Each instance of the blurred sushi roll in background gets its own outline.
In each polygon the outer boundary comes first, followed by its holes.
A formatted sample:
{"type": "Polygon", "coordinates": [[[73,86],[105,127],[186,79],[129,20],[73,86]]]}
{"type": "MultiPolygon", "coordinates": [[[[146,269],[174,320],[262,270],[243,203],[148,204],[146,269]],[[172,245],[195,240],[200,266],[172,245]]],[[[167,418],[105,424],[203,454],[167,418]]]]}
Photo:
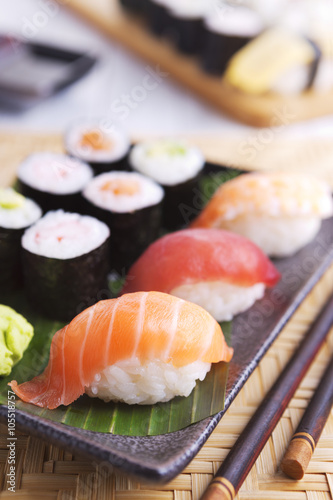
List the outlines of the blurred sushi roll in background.
{"type": "Polygon", "coordinates": [[[121,272],[127,269],[147,247],[153,241],[158,237],[161,225],[162,211],[162,204],[164,196],[164,191],[156,182],[138,173],[132,172],[108,172],[95,177],[86,187],[83,192],[83,196],[86,202],[86,209],[88,213],[105,222],[111,230],[112,240],[110,259],[111,269],[121,272]]]}
{"type": "Polygon", "coordinates": [[[119,0],[122,7],[127,11],[134,14],[145,15],[147,6],[149,0],[119,0]]]}
{"type": "Polygon", "coordinates": [[[281,94],[294,94],[299,93],[311,87],[315,79],[321,54],[317,45],[303,36],[279,27],[267,30],[235,54],[229,63],[225,76],[226,81],[238,89],[250,94],[263,94],[270,91],[281,94]]]}
{"type": "Polygon", "coordinates": [[[172,0],[168,2],[168,7],[170,18],[170,36],[180,52],[187,54],[196,54],[201,50],[203,41],[203,19],[208,10],[209,4],[209,0],[172,0]]]}
{"type": "Polygon", "coordinates": [[[203,69],[207,72],[216,75],[222,76],[231,58],[243,47],[249,42],[255,38],[263,31],[264,27],[262,20],[259,14],[254,10],[244,6],[231,5],[225,2],[220,2],[213,5],[204,20],[203,48],[201,57],[203,69]]]}
{"type": "Polygon", "coordinates": [[[19,191],[30,198],[34,199],[42,208],[44,212],[61,208],[70,211],[80,211],[82,199],[80,194],[85,185],[93,178],[93,172],[89,165],[83,162],[65,155],[43,152],[31,155],[19,165],[17,173],[19,191]]]}
{"type": "Polygon", "coordinates": [[[25,232],[22,238],[22,258],[25,290],[31,303],[40,313],[57,320],[67,321],[87,307],[101,299],[101,293],[106,298],[110,231],[107,225],[91,217],[59,211],[49,212],[25,232]]]}
{"type": "Polygon", "coordinates": [[[185,229],[162,237],[150,246],[129,270],[127,281],[121,293],[155,290],[168,293],[201,306],[219,321],[231,320],[233,316],[251,307],[255,301],[263,297],[266,286],[274,286],[280,278],[280,274],[263,252],[255,244],[243,237],[230,232],[213,229],[185,229]]]}
{"type": "Polygon", "coordinates": [[[65,148],[68,154],[88,163],[93,169],[96,175],[105,172],[113,170],[121,170],[126,169],[127,165],[126,158],[130,148],[130,141],[126,134],[121,130],[113,126],[107,127],[103,125],[103,121],[96,120],[83,120],[72,125],[65,135],[65,148]]]}
{"type": "Polygon", "coordinates": [[[167,7],[169,2],[166,0],[148,0],[147,5],[147,19],[148,27],[153,34],[157,36],[162,36],[167,35],[168,31],[170,28],[171,20],[169,12],[167,7]]]}
{"type": "Polygon", "coordinates": [[[129,163],[132,169],[151,178],[162,186],[165,192],[165,197],[163,207],[163,224],[165,228],[170,229],[179,228],[189,221],[184,219],[183,206],[186,210],[192,208],[196,191],[199,187],[199,180],[205,164],[205,160],[202,153],[198,148],[190,146],[183,141],[176,139],[160,139],[140,143],[133,147],[129,157],[129,163]]]}
{"type": "Polygon", "coordinates": [[[333,201],[330,186],[314,177],[303,174],[292,174],[279,172],[245,174],[227,182],[221,186],[199,216],[192,223],[191,228],[218,228],[232,231],[248,238],[258,245],[266,254],[275,257],[285,257],[293,254],[311,241],[319,231],[322,219],[328,218],[333,215],[333,201]]]}
{"type": "Polygon", "coordinates": [[[21,255],[21,238],[25,230],[39,219],[42,215],[42,210],[34,201],[23,196],[10,188],[0,188],[0,296],[2,297],[6,295],[8,291],[15,289],[21,282],[22,278],[21,255]]]}

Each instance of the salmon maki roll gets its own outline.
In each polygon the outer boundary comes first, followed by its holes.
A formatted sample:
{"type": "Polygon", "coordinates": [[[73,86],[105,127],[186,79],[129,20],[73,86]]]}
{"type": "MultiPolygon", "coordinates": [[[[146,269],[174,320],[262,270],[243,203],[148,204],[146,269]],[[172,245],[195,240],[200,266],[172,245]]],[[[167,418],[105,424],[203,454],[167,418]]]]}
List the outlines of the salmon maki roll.
{"type": "Polygon", "coordinates": [[[205,310],[198,306],[167,294],[157,292],[125,294],[120,298],[101,301],[79,314],[66,326],[55,334],[52,340],[49,362],[44,372],[33,379],[20,385],[15,380],[9,384],[13,390],[23,401],[51,409],[56,408],[60,405],[69,405],[85,392],[92,397],[98,397],[106,401],[123,401],[129,404],[152,404],[169,400],[177,395],[188,396],[195,386],[197,379],[203,380],[210,369],[212,363],[230,360],[234,351],[227,346],[220,326],[205,310]]]}
{"type": "Polygon", "coordinates": [[[264,295],[265,287],[275,285],[280,278],[280,274],[264,253],[250,241],[241,236],[230,232],[214,229],[186,229],[164,236],[151,245],[129,270],[126,283],[121,293],[156,290],[174,295],[202,306],[219,321],[230,320],[234,315],[251,307],[255,301],[264,295]]]}
{"type": "Polygon", "coordinates": [[[272,257],[282,257],[292,255],[312,240],[319,231],[322,220],[333,215],[333,203],[330,188],[326,183],[307,175],[271,172],[245,174],[227,182],[221,186],[199,216],[191,224],[191,228],[217,228],[229,230],[247,237],[255,243],[268,255],[272,257]]]}

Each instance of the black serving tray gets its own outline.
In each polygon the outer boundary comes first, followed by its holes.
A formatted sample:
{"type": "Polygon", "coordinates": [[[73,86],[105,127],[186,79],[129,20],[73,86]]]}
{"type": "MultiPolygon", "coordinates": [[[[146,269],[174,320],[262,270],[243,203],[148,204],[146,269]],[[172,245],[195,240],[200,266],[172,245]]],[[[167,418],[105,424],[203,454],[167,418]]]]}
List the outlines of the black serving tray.
{"type": "MultiPolygon", "coordinates": [[[[86,455],[91,459],[107,462],[111,471],[113,467],[123,472],[134,476],[143,482],[164,483],[171,480],[182,471],[201,448],[266,352],[296,310],[333,261],[333,218],[324,221],[320,231],[314,240],[292,257],[274,260],[282,276],[280,281],[274,288],[266,290],[265,296],[247,311],[235,317],[232,324],[232,342],[235,352],[229,367],[229,373],[224,411],[177,432],[156,436],[132,437],[87,431],[56,423],[21,410],[16,410],[16,424],[18,428],[55,444],[86,455]]],[[[220,172],[228,173],[229,169],[207,164],[206,173],[213,177],[220,172]]],[[[7,421],[7,407],[3,404],[0,408],[0,419],[7,421]]]]}

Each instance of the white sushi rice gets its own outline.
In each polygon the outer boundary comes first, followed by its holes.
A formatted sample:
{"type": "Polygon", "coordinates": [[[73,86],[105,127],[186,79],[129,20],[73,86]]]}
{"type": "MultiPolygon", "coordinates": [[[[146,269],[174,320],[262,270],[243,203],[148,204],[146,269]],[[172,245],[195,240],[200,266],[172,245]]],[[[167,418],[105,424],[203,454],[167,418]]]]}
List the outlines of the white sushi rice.
{"type": "Polygon", "coordinates": [[[119,172],[115,171],[98,175],[87,185],[83,192],[84,197],[93,204],[103,209],[119,213],[125,213],[155,205],[161,202],[164,196],[164,191],[156,182],[138,173],[132,172],[119,172]],[[138,188],[138,192],[131,194],[117,194],[111,189],[102,189],[106,184],[121,180],[124,184],[133,182],[137,184],[138,188]]]}
{"type": "Polygon", "coordinates": [[[128,152],[130,148],[130,141],[127,135],[121,130],[115,127],[116,126],[107,127],[103,125],[103,120],[93,119],[95,120],[84,120],[78,123],[73,124],[66,134],[65,143],[66,149],[69,154],[89,162],[114,162],[123,158],[128,152]],[[80,144],[83,136],[88,133],[93,133],[97,139],[110,144],[110,148],[98,149],[80,144]]]}
{"type": "Polygon", "coordinates": [[[132,149],[129,159],[133,169],[153,179],[157,182],[166,186],[179,184],[185,182],[194,177],[201,171],[205,163],[204,157],[200,150],[194,147],[190,147],[185,143],[178,140],[168,139],[163,139],[154,141],[144,142],[137,145],[132,149]]]}
{"type": "Polygon", "coordinates": [[[246,287],[242,286],[238,286],[224,282],[218,281],[207,282],[209,281],[192,284],[188,284],[182,285],[169,292],[173,295],[201,306],[208,312],[218,321],[229,321],[237,314],[249,309],[257,300],[263,297],[265,290],[265,284],[261,283],[256,283],[255,285],[246,287]]]}
{"type": "Polygon", "coordinates": [[[30,156],[19,166],[17,174],[19,180],[31,187],[37,190],[54,194],[63,195],[80,192],[93,176],[93,172],[90,166],[85,163],[66,155],[49,153],[37,153],[30,156]]]}
{"type": "Polygon", "coordinates": [[[25,232],[22,238],[22,247],[32,253],[46,257],[61,259],[68,259],[77,257],[86,254],[102,245],[110,235],[110,231],[107,225],[100,221],[90,216],[83,216],[73,213],[67,213],[62,210],[49,212],[35,224],[27,230],[25,232]]]}
{"type": "MultiPolygon", "coordinates": [[[[42,215],[42,211],[40,207],[32,200],[26,197],[23,204],[17,207],[11,208],[5,208],[0,205],[0,226],[7,229],[22,229],[30,226],[36,222],[42,215]]],[[[9,193],[15,193],[13,189],[7,187],[6,191],[9,193]]]]}
{"type": "Polygon", "coordinates": [[[285,257],[293,254],[312,240],[319,231],[321,224],[321,218],[317,216],[270,216],[262,214],[246,214],[233,220],[224,220],[219,225],[221,228],[232,231],[248,238],[256,244],[268,255],[272,257],[285,257]]]}
{"type": "Polygon", "coordinates": [[[204,21],[205,26],[208,30],[218,34],[229,36],[237,36],[249,38],[254,37],[263,31],[264,28],[263,23],[259,15],[252,9],[245,7],[226,6],[226,7],[220,9],[219,7],[212,8],[210,13],[206,17],[204,21]]]}
{"type": "Polygon", "coordinates": [[[158,402],[166,402],[176,396],[188,396],[192,391],[196,384],[196,380],[203,380],[211,368],[211,364],[199,361],[180,367],[176,367],[171,364],[157,360],[149,361],[141,363],[138,358],[134,358],[120,361],[106,368],[100,373],[96,375],[94,380],[90,386],[86,387],[86,393],[91,397],[98,397],[106,402],[113,401],[120,401],[129,404],[154,404],[158,402]]]}

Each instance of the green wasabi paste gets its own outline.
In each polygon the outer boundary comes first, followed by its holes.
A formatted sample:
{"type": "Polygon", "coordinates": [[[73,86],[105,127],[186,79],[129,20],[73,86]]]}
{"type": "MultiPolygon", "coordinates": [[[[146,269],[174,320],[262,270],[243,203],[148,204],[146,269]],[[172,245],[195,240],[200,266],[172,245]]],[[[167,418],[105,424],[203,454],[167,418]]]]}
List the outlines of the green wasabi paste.
{"type": "Polygon", "coordinates": [[[17,313],[11,308],[4,305],[0,305],[0,376],[5,376],[9,375],[14,365],[21,359],[33,336],[34,332],[32,325],[21,315],[17,313]]]}

